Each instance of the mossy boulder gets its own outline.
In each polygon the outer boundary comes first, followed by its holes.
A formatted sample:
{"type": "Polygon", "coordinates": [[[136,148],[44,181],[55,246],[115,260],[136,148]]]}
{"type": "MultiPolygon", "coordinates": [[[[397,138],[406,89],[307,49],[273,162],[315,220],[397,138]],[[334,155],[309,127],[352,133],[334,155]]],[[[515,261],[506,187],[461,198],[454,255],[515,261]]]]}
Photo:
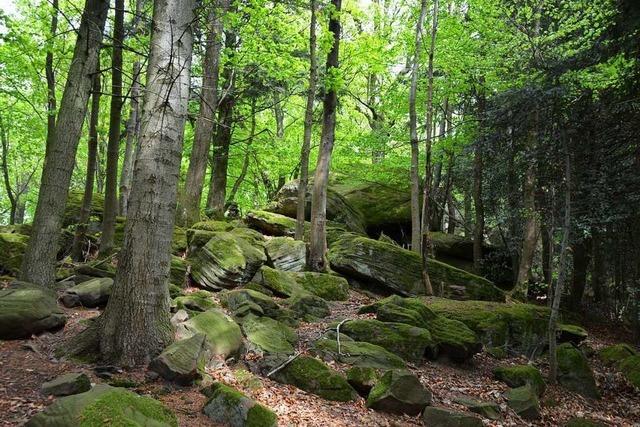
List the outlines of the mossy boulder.
{"type": "Polygon", "coordinates": [[[182,287],[185,285],[187,273],[188,262],[184,259],[174,255],[173,254],[171,258],[170,273],[170,282],[182,287]]]}
{"type": "Polygon", "coordinates": [[[54,331],[63,327],[66,322],[66,317],[56,302],[56,295],[50,290],[31,284],[21,282],[8,289],[0,290],[0,339],[7,340],[28,338],[32,335],[47,331],[54,331]]]}
{"type": "Polygon", "coordinates": [[[298,339],[296,332],[288,326],[276,320],[266,317],[260,317],[250,314],[243,319],[241,326],[244,333],[252,348],[264,353],[283,354],[288,355],[293,354],[295,350],[294,346],[298,339]]]}
{"type": "Polygon", "coordinates": [[[519,387],[513,388],[506,392],[505,396],[506,396],[508,406],[517,414],[521,417],[528,420],[535,420],[540,418],[540,405],[535,389],[530,385],[529,384],[519,387]]]}
{"type": "Polygon", "coordinates": [[[618,369],[622,372],[625,377],[632,385],[638,389],[640,389],[640,355],[637,354],[632,356],[628,357],[621,361],[618,365],[618,369]]]}
{"type": "Polygon", "coordinates": [[[194,292],[178,296],[174,298],[171,305],[176,311],[182,309],[197,312],[203,312],[215,307],[216,305],[212,298],[212,293],[204,290],[199,290],[194,292]]]}
{"type": "Polygon", "coordinates": [[[359,312],[376,312],[378,321],[404,323],[429,330],[434,341],[437,346],[437,352],[431,356],[443,355],[455,361],[461,362],[467,360],[482,349],[482,345],[477,335],[462,322],[435,314],[426,304],[417,298],[405,298],[393,295],[374,304],[362,307],[359,312]]]}
{"type": "Polygon", "coordinates": [[[306,246],[305,242],[288,237],[275,237],[266,241],[266,249],[268,257],[268,264],[278,270],[287,271],[304,271],[306,264],[306,246]]]}
{"type": "Polygon", "coordinates": [[[103,278],[95,278],[79,284],[68,289],[64,292],[60,299],[63,305],[69,308],[71,307],[82,306],[91,308],[106,305],[110,296],[114,282],[112,278],[105,277],[103,278]]]}
{"type": "Polygon", "coordinates": [[[424,425],[430,427],[481,427],[484,425],[482,421],[479,417],[468,413],[437,407],[427,407],[424,411],[422,417],[424,425]]]}
{"type": "Polygon", "coordinates": [[[347,336],[341,334],[340,349],[338,349],[338,343],[335,338],[335,334],[328,334],[327,337],[317,340],[313,346],[312,351],[321,357],[325,360],[335,361],[363,368],[374,368],[384,370],[397,369],[406,368],[405,362],[394,353],[380,346],[366,342],[354,341],[347,336]]]}
{"type": "Polygon", "coordinates": [[[609,365],[613,365],[617,364],[622,361],[628,357],[638,354],[636,350],[631,346],[627,344],[621,343],[623,344],[617,344],[605,347],[598,352],[600,359],[604,362],[609,365]]]}
{"type": "Polygon", "coordinates": [[[348,299],[349,284],[345,278],[336,275],[312,272],[302,272],[300,273],[291,273],[294,277],[296,281],[304,290],[322,298],[328,301],[344,301],[348,299]]]}
{"type": "Polygon", "coordinates": [[[222,425],[230,427],[277,427],[277,417],[275,413],[266,407],[258,403],[232,387],[217,382],[201,391],[207,396],[208,400],[203,409],[203,413],[213,421],[217,425],[222,425]]]}
{"type": "MultiPolygon", "coordinates": [[[[305,356],[299,356],[292,360],[281,369],[271,375],[271,378],[281,383],[293,385],[300,389],[309,393],[317,395],[325,399],[333,401],[349,401],[357,399],[357,394],[344,377],[321,361],[313,357],[305,356]]],[[[269,357],[264,359],[262,368],[264,373],[272,372],[276,368],[281,366],[288,360],[281,357],[269,357]]]]}
{"type": "Polygon", "coordinates": [[[168,286],[169,290],[169,294],[172,299],[176,298],[179,296],[183,295],[183,288],[171,283],[168,286]]]}
{"type": "Polygon", "coordinates": [[[307,322],[314,322],[328,316],[331,311],[326,301],[320,297],[310,294],[297,294],[285,300],[284,304],[289,308],[296,318],[301,319],[307,322]]]}
{"type": "Polygon", "coordinates": [[[173,255],[182,255],[187,249],[187,237],[186,230],[181,227],[175,226],[172,235],[171,251],[173,255]]]}
{"type": "Polygon", "coordinates": [[[500,419],[500,407],[497,403],[493,402],[480,400],[467,396],[459,396],[453,399],[455,403],[465,406],[469,411],[479,414],[486,418],[493,420],[497,420],[500,419]]]}
{"type": "Polygon", "coordinates": [[[598,398],[600,397],[595,380],[594,375],[585,356],[579,350],[569,343],[565,343],[558,346],[556,350],[558,366],[558,380],[561,385],[567,389],[589,398],[598,398]]]}
{"type": "Polygon", "coordinates": [[[204,221],[201,221],[194,224],[189,229],[197,230],[201,230],[213,232],[227,232],[233,230],[234,226],[232,223],[226,221],[212,220],[208,220],[204,221]]]}
{"type": "Polygon", "coordinates": [[[201,374],[209,358],[209,353],[206,341],[206,337],[203,333],[198,333],[189,338],[177,341],[171,344],[166,348],[149,364],[149,369],[158,373],[160,376],[169,381],[173,381],[181,385],[188,385],[201,378],[201,374]]]}
{"type": "Polygon", "coordinates": [[[541,373],[536,367],[527,364],[525,365],[504,366],[495,368],[493,372],[494,378],[505,383],[509,386],[515,388],[529,384],[539,397],[545,392],[546,385],[541,373]]]}
{"type": "Polygon", "coordinates": [[[579,326],[570,324],[561,323],[557,325],[557,336],[558,342],[565,343],[565,342],[570,343],[576,346],[580,345],[588,336],[588,332],[583,328],[579,326]]]}
{"type": "MultiPolygon", "coordinates": [[[[67,201],[63,215],[63,227],[66,227],[72,224],[78,224],[80,217],[80,213],[85,192],[77,190],[71,190],[68,195],[67,201]]],[[[90,207],[90,216],[101,221],[103,216],[104,199],[104,195],[94,191],[90,207]]]]}
{"type": "Polygon", "coordinates": [[[237,317],[242,317],[251,313],[261,316],[263,315],[274,318],[279,317],[280,308],[278,304],[269,296],[260,292],[250,289],[243,288],[224,292],[220,296],[220,301],[222,305],[230,311],[237,317]]]}
{"type": "Polygon", "coordinates": [[[366,397],[368,396],[371,390],[380,379],[381,375],[379,370],[371,367],[365,367],[355,366],[346,371],[346,378],[349,383],[361,396],[366,397]]]}
{"type": "Polygon", "coordinates": [[[89,378],[85,373],[70,373],[59,376],[43,384],[41,388],[42,393],[46,395],[62,396],[66,396],[85,392],[91,390],[91,383],[89,378]]]}
{"type": "Polygon", "coordinates": [[[356,341],[366,342],[380,346],[408,361],[415,362],[420,361],[428,350],[431,352],[435,351],[435,343],[429,331],[425,329],[401,323],[383,322],[371,319],[372,320],[354,320],[348,321],[342,324],[340,331],[356,341]]]}
{"type": "Polygon", "coordinates": [[[431,403],[432,397],[430,391],[427,390],[413,374],[405,370],[392,370],[385,373],[371,390],[366,402],[366,406],[376,410],[398,414],[407,414],[413,416],[418,415],[425,407],[431,403]]]}
{"type": "Polygon", "coordinates": [[[29,420],[25,426],[32,427],[84,427],[135,426],[177,427],[178,423],[174,414],[159,402],[151,398],[140,396],[128,390],[103,384],[98,384],[89,391],[57,399],[55,402],[29,420]]]}
{"type": "Polygon", "coordinates": [[[280,297],[290,297],[302,291],[301,287],[296,281],[294,276],[289,272],[274,269],[265,265],[260,268],[251,281],[268,289],[276,295],[280,297]]]}
{"type": "MultiPolygon", "coordinates": [[[[390,291],[405,296],[423,295],[425,291],[422,281],[421,272],[421,258],[419,254],[400,247],[354,234],[346,233],[331,245],[328,256],[332,269],[348,277],[369,283],[375,286],[385,288],[390,291]]],[[[498,301],[504,301],[504,292],[499,289],[488,280],[432,259],[428,259],[429,274],[434,287],[441,287],[446,298],[498,301]]]]}
{"type": "Polygon", "coordinates": [[[284,236],[293,237],[295,233],[296,221],[293,219],[286,216],[271,212],[257,210],[253,210],[248,212],[245,218],[245,221],[249,227],[259,231],[265,235],[276,236],[284,236]]]}
{"type": "Polygon", "coordinates": [[[5,274],[13,276],[17,276],[19,274],[23,256],[26,250],[29,239],[29,237],[25,235],[12,233],[0,233],[0,275],[5,274]]]}
{"type": "Polygon", "coordinates": [[[205,245],[191,254],[189,258],[191,265],[191,276],[196,283],[203,287],[215,290],[226,288],[233,288],[249,282],[254,275],[266,260],[266,256],[263,245],[251,239],[228,232],[219,232],[214,235],[205,245]]]}
{"type": "Polygon", "coordinates": [[[237,354],[242,347],[242,333],[240,327],[228,316],[218,309],[210,309],[191,318],[185,322],[178,325],[178,339],[188,338],[196,334],[201,333],[206,336],[206,342],[212,355],[220,355],[226,357],[237,354]]]}

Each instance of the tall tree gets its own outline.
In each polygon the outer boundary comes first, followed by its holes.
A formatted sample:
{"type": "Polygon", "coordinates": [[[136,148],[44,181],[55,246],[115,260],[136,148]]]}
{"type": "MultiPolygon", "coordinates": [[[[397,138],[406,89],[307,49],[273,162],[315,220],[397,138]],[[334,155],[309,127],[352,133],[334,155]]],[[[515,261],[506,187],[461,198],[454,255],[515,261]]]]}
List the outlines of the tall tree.
{"type": "Polygon", "coordinates": [[[207,34],[205,54],[203,66],[203,81],[200,96],[200,110],[195,126],[195,134],[184,187],[181,192],[179,203],[178,219],[180,223],[188,226],[200,220],[200,206],[208,157],[215,125],[215,115],[218,105],[218,86],[220,62],[220,56],[222,49],[223,27],[222,16],[229,6],[229,0],[217,0],[209,14],[207,22],[207,34]]]}
{"type": "Polygon", "coordinates": [[[419,17],[416,26],[414,46],[415,50],[411,68],[411,82],[409,94],[409,122],[411,153],[410,182],[411,180],[411,249],[415,252],[420,253],[421,237],[420,204],[420,184],[419,161],[419,141],[417,127],[417,122],[416,103],[420,55],[422,48],[422,34],[427,8],[427,0],[421,0],[421,4],[419,17]]]}
{"type": "Polygon", "coordinates": [[[475,217],[473,247],[473,266],[476,274],[481,274],[481,265],[483,254],[483,250],[485,226],[484,207],[482,190],[483,180],[483,160],[484,130],[483,125],[486,112],[486,96],[484,90],[484,77],[479,78],[479,86],[477,98],[478,108],[478,115],[480,118],[480,135],[475,142],[473,164],[473,197],[475,210],[475,217]]]}
{"type": "Polygon", "coordinates": [[[53,61],[53,44],[56,36],[58,24],[58,14],[59,0],[52,0],[52,14],[50,26],[50,46],[47,52],[45,60],[45,72],[47,84],[47,145],[49,145],[53,139],[55,130],[56,114],[56,110],[55,75],[53,61]]]}
{"type": "Polygon", "coordinates": [[[335,139],[337,96],[337,87],[339,79],[339,50],[341,31],[340,17],[341,9],[341,0],[331,0],[332,6],[329,21],[329,30],[333,38],[333,44],[327,56],[326,69],[325,95],[323,102],[323,119],[321,141],[314,179],[311,208],[311,227],[310,250],[308,263],[312,271],[325,271],[327,267],[326,253],[327,249],[326,234],[326,222],[327,188],[331,158],[335,139]]]}
{"type": "Polygon", "coordinates": [[[124,28],[124,0],[115,0],[111,77],[111,96],[109,129],[107,151],[107,158],[104,205],[102,229],[100,244],[100,253],[107,254],[113,249],[116,221],[116,217],[118,213],[118,172],[119,150],[121,129],[122,93],[122,75],[124,28]]]}
{"type": "Polygon", "coordinates": [[[297,240],[303,240],[304,234],[304,228],[306,216],[305,212],[309,170],[309,160],[313,127],[313,111],[317,81],[317,73],[316,32],[317,20],[316,11],[317,5],[316,0],[310,0],[310,11],[311,13],[309,35],[309,78],[306,101],[304,121],[303,142],[301,149],[300,162],[300,178],[298,183],[295,238],[297,240]]]}
{"type": "Polygon", "coordinates": [[[62,215],[66,204],[70,182],[83,123],[92,86],[92,76],[95,71],[109,5],[109,0],[87,0],[81,20],[73,56],[61,102],[54,133],[54,137],[47,146],[38,200],[33,223],[32,235],[38,238],[30,239],[21,268],[21,279],[30,282],[45,286],[53,284],[54,278],[55,259],[60,231],[62,226],[62,215]]]}

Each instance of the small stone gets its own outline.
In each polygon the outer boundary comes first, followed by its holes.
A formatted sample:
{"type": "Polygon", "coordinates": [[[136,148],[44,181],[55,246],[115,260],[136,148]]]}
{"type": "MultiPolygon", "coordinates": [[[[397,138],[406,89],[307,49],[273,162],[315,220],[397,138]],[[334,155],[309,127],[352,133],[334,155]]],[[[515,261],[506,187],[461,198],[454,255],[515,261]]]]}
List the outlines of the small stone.
{"type": "Polygon", "coordinates": [[[91,389],[91,383],[89,377],[83,373],[67,373],[43,384],[41,390],[45,395],[66,396],[85,392],[91,389]]]}

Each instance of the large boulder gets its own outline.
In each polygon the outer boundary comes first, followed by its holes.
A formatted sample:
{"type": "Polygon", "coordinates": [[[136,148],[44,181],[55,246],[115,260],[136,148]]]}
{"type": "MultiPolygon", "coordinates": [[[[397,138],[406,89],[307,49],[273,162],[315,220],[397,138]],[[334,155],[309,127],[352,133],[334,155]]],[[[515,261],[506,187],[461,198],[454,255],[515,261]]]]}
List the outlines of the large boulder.
{"type": "Polygon", "coordinates": [[[627,344],[616,344],[609,346],[605,347],[598,352],[600,359],[608,365],[615,365],[621,362],[625,359],[631,356],[638,354],[636,350],[631,346],[627,344]]]}
{"type": "Polygon", "coordinates": [[[420,361],[425,355],[426,351],[435,352],[435,343],[429,331],[423,328],[413,326],[402,323],[397,323],[383,322],[376,320],[362,320],[358,319],[348,321],[343,323],[340,328],[340,332],[350,337],[356,341],[366,342],[380,346],[408,361],[415,362],[420,361]]]}
{"type": "Polygon", "coordinates": [[[282,354],[288,355],[293,354],[295,350],[294,346],[298,338],[295,330],[284,324],[271,318],[265,317],[260,317],[250,314],[243,319],[241,326],[251,348],[263,353],[282,354]]]}
{"type": "Polygon", "coordinates": [[[185,286],[186,280],[188,263],[183,259],[177,256],[172,255],[171,259],[170,272],[170,282],[181,287],[185,286]]]}
{"type": "Polygon", "coordinates": [[[32,335],[47,331],[53,331],[62,328],[66,322],[66,317],[56,303],[56,295],[50,290],[30,284],[23,283],[7,289],[0,290],[0,340],[28,338],[32,335]]]}
{"type": "Polygon", "coordinates": [[[366,406],[373,409],[396,414],[407,414],[413,416],[418,415],[425,407],[431,403],[431,394],[420,382],[413,374],[405,370],[393,370],[385,373],[371,390],[366,402],[366,406]]]}
{"type": "Polygon", "coordinates": [[[26,423],[27,427],[77,427],[89,425],[98,427],[117,426],[143,426],[166,427],[177,427],[178,423],[174,414],[159,402],[149,397],[144,397],[122,388],[118,388],[103,384],[98,384],[89,391],[82,393],[60,398],[26,423]]]}
{"type": "Polygon", "coordinates": [[[183,295],[176,296],[172,301],[171,306],[174,311],[177,311],[182,309],[199,312],[203,312],[215,307],[216,305],[212,298],[212,293],[204,290],[200,290],[183,295]]]}
{"type": "Polygon", "coordinates": [[[29,237],[25,235],[13,233],[0,233],[0,274],[6,274],[14,276],[19,274],[23,256],[25,252],[28,243],[29,237]]]}
{"type": "Polygon", "coordinates": [[[362,396],[366,398],[369,394],[371,390],[380,379],[381,376],[379,370],[371,367],[363,367],[355,366],[346,371],[346,378],[350,385],[362,396]]]}
{"type": "Polygon", "coordinates": [[[400,357],[380,346],[366,342],[355,341],[345,335],[341,334],[340,347],[338,347],[338,343],[334,333],[332,338],[330,334],[327,337],[317,340],[313,345],[312,351],[324,359],[330,361],[335,361],[364,368],[375,368],[385,370],[406,368],[406,364],[400,357]]]}
{"type": "Polygon", "coordinates": [[[290,297],[302,291],[302,289],[295,279],[294,275],[286,271],[277,270],[267,266],[262,266],[254,276],[252,282],[264,287],[277,296],[282,297],[290,297]]]}
{"type": "Polygon", "coordinates": [[[275,237],[266,241],[266,249],[268,257],[268,261],[271,266],[278,270],[287,271],[304,271],[306,264],[306,246],[305,242],[288,237],[275,237]]]}
{"type": "Polygon", "coordinates": [[[83,373],[68,373],[55,378],[54,379],[43,384],[41,390],[45,395],[66,396],[85,392],[91,390],[91,383],[89,377],[83,373]]]}
{"type": "Polygon", "coordinates": [[[632,385],[638,389],[640,389],[640,355],[635,355],[628,357],[621,361],[618,365],[618,369],[622,372],[625,377],[632,385]]]}
{"type": "Polygon", "coordinates": [[[536,367],[527,364],[525,365],[502,366],[494,369],[493,374],[494,378],[505,383],[509,386],[515,388],[530,385],[539,397],[545,392],[546,385],[541,373],[536,367]]]}
{"type": "Polygon", "coordinates": [[[258,291],[243,288],[224,292],[220,297],[221,304],[237,317],[242,317],[251,313],[261,316],[263,315],[274,318],[278,318],[280,311],[280,307],[271,297],[258,291]]]}
{"type": "Polygon", "coordinates": [[[309,393],[317,395],[325,399],[333,401],[349,401],[357,399],[357,394],[342,375],[332,369],[321,361],[315,358],[307,356],[300,356],[290,360],[280,357],[267,357],[262,362],[262,370],[265,375],[271,373],[271,378],[281,383],[293,385],[300,389],[309,393]]]}
{"type": "Polygon", "coordinates": [[[203,409],[203,413],[213,421],[217,425],[222,425],[230,427],[277,427],[277,417],[274,412],[245,395],[239,391],[222,383],[217,382],[201,391],[207,396],[208,400],[203,409]]]}
{"type": "Polygon", "coordinates": [[[76,285],[66,290],[60,298],[63,305],[69,308],[79,306],[87,307],[91,308],[105,305],[108,301],[114,282],[112,278],[104,277],[106,278],[95,278],[76,285]]]}
{"type": "Polygon", "coordinates": [[[241,235],[234,230],[233,232],[218,232],[202,247],[190,255],[191,266],[191,276],[197,284],[203,287],[215,290],[226,288],[233,288],[249,282],[253,276],[266,260],[266,256],[262,242],[258,242],[253,236],[241,235]]]}
{"type": "MultiPolygon", "coordinates": [[[[425,291],[422,281],[421,269],[422,264],[420,255],[416,253],[391,244],[353,234],[346,233],[330,246],[328,257],[332,268],[341,274],[377,287],[381,287],[398,294],[406,296],[424,295],[425,291]]],[[[434,288],[442,288],[443,294],[446,298],[496,301],[504,301],[504,292],[499,289],[488,280],[430,258],[428,262],[429,275],[434,288]]]]}
{"type": "Polygon", "coordinates": [[[540,418],[540,406],[536,392],[531,385],[528,384],[520,387],[511,389],[505,393],[508,406],[521,417],[528,420],[535,420],[540,418]]]}
{"type": "Polygon", "coordinates": [[[330,309],[326,301],[322,298],[312,294],[305,294],[297,294],[287,299],[284,303],[297,319],[301,319],[307,322],[315,322],[330,315],[330,309]]]}
{"type": "Polygon", "coordinates": [[[304,290],[322,298],[328,301],[344,301],[348,299],[349,284],[346,279],[337,275],[313,272],[302,272],[298,273],[291,273],[296,281],[304,290]]]}
{"type": "Polygon", "coordinates": [[[206,342],[206,337],[203,333],[198,333],[189,338],[177,341],[171,344],[166,348],[149,364],[149,369],[156,372],[166,380],[173,381],[181,385],[188,385],[201,378],[201,374],[209,358],[209,354],[206,342]]]}
{"type": "Polygon", "coordinates": [[[422,417],[424,425],[428,427],[481,427],[484,425],[481,419],[474,415],[463,412],[437,407],[427,407],[424,411],[422,417]]]}
{"type": "Polygon", "coordinates": [[[275,236],[284,236],[293,237],[295,234],[296,221],[293,219],[286,216],[271,212],[256,210],[254,210],[247,213],[245,220],[248,226],[266,235],[275,236]]]}
{"type": "Polygon", "coordinates": [[[183,323],[178,324],[177,333],[179,339],[189,338],[194,335],[201,333],[206,336],[206,344],[212,355],[219,355],[225,357],[237,354],[242,347],[242,333],[240,327],[228,316],[218,309],[210,309],[191,318],[183,323]]]}
{"type": "Polygon", "coordinates": [[[582,352],[569,343],[565,343],[557,346],[558,379],[559,383],[564,387],[585,397],[598,399],[600,396],[595,380],[593,372],[590,367],[588,361],[582,352]]]}

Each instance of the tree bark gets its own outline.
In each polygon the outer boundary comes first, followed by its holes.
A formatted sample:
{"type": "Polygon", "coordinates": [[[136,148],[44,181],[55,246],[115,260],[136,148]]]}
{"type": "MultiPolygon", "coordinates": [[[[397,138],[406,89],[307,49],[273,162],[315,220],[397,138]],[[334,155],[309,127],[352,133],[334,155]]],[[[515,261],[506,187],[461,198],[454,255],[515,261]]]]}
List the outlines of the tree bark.
{"type": "Polygon", "coordinates": [[[18,202],[11,184],[8,162],[9,142],[8,130],[5,127],[2,116],[0,116],[0,139],[2,151],[1,159],[2,171],[5,188],[10,204],[10,213],[9,224],[11,225],[15,224],[15,219],[17,210],[18,202]]]}
{"type": "Polygon", "coordinates": [[[329,31],[333,37],[333,44],[327,56],[326,68],[327,80],[327,86],[323,102],[323,119],[320,149],[315,172],[311,208],[311,223],[310,250],[308,262],[311,271],[327,271],[326,253],[327,249],[326,234],[326,218],[327,186],[332,152],[335,140],[337,97],[337,89],[335,80],[332,80],[339,71],[339,50],[341,31],[340,17],[342,0],[330,0],[333,7],[329,20],[329,31]]]}
{"type": "Polygon", "coordinates": [[[309,35],[309,52],[310,56],[309,79],[305,111],[303,142],[301,149],[300,164],[300,176],[298,185],[295,238],[297,240],[303,240],[304,236],[306,197],[308,183],[309,167],[309,160],[313,127],[313,111],[317,80],[316,28],[317,24],[316,10],[317,4],[316,0],[310,0],[310,5],[311,17],[309,35]]]}
{"type": "Polygon", "coordinates": [[[229,201],[233,201],[240,187],[246,176],[248,169],[250,159],[251,149],[252,142],[255,135],[256,123],[256,99],[252,97],[251,102],[251,113],[250,111],[251,118],[250,131],[246,146],[246,151],[243,160],[241,171],[232,188],[228,198],[229,201]]]}
{"type": "Polygon", "coordinates": [[[512,296],[521,299],[526,299],[528,292],[528,282],[538,237],[538,221],[535,209],[535,168],[532,162],[527,168],[525,173],[524,192],[524,208],[526,216],[522,246],[515,287],[512,291],[512,296]]]}
{"type": "Polygon", "coordinates": [[[51,143],[55,134],[56,112],[57,102],[56,104],[55,81],[55,75],[53,63],[53,46],[57,32],[58,20],[58,16],[59,0],[52,0],[52,10],[53,8],[50,27],[50,33],[51,47],[48,49],[45,60],[45,70],[47,85],[47,138],[46,143],[48,147],[51,143]]]}
{"type": "Polygon", "coordinates": [[[194,139],[185,182],[179,202],[178,222],[183,225],[189,226],[200,220],[200,207],[208,159],[214,127],[215,115],[218,105],[218,88],[220,61],[220,56],[222,48],[223,25],[222,16],[229,6],[229,0],[218,0],[209,15],[207,29],[207,37],[203,70],[203,78],[199,116],[196,121],[194,139]]]}
{"type": "Polygon", "coordinates": [[[172,328],[170,323],[168,285],[171,239],[175,218],[177,186],[180,168],[184,127],[187,115],[192,44],[192,30],[195,2],[191,0],[155,0],[153,16],[153,28],[141,127],[140,142],[136,160],[123,245],[112,293],[105,310],[99,321],[100,331],[100,352],[104,361],[126,367],[146,364],[172,340],[172,328]]]}
{"type": "MultiPolygon", "coordinates": [[[[90,217],[97,158],[97,148],[99,112],[101,90],[100,75],[97,71],[93,80],[92,100],[89,127],[87,166],[87,170],[83,198],[79,219],[74,237],[72,252],[72,260],[79,262],[84,261],[83,249],[88,223],[90,217]]],[[[96,70],[99,71],[99,61],[96,70]]]]}
{"type": "Polygon", "coordinates": [[[118,166],[121,129],[122,87],[122,74],[123,52],[122,47],[124,36],[124,0],[115,0],[112,58],[111,93],[110,115],[107,152],[107,159],[103,219],[100,246],[100,253],[104,255],[109,254],[113,248],[115,231],[116,219],[118,212],[118,166]]]}
{"type": "Polygon", "coordinates": [[[54,138],[47,147],[41,180],[39,195],[33,223],[32,235],[38,237],[30,240],[23,259],[21,275],[22,280],[45,286],[53,284],[55,275],[54,271],[59,235],[62,225],[62,217],[67,199],[70,182],[83,123],[87,108],[87,102],[91,92],[92,75],[95,71],[109,4],[109,0],[87,0],[82,16],[72,60],[62,98],[54,133],[54,138]]]}
{"type": "Polygon", "coordinates": [[[420,185],[419,162],[419,141],[417,129],[417,122],[416,103],[420,52],[422,48],[422,34],[427,8],[427,0],[421,0],[420,13],[416,26],[415,39],[414,43],[415,49],[411,72],[411,83],[409,95],[409,127],[410,133],[411,155],[410,177],[411,183],[411,222],[412,226],[411,235],[411,250],[420,254],[421,236],[420,207],[420,185]]]}
{"type": "MultiPolygon", "coordinates": [[[[480,276],[481,271],[481,265],[483,256],[484,234],[485,223],[483,197],[482,194],[483,168],[483,149],[484,137],[482,136],[484,119],[486,112],[486,101],[484,92],[484,88],[480,88],[478,96],[478,108],[481,130],[481,135],[477,140],[474,148],[473,173],[473,195],[475,210],[475,220],[473,246],[473,260],[474,272],[480,276]]],[[[484,85],[484,78],[480,78],[480,85],[484,85]]]]}

